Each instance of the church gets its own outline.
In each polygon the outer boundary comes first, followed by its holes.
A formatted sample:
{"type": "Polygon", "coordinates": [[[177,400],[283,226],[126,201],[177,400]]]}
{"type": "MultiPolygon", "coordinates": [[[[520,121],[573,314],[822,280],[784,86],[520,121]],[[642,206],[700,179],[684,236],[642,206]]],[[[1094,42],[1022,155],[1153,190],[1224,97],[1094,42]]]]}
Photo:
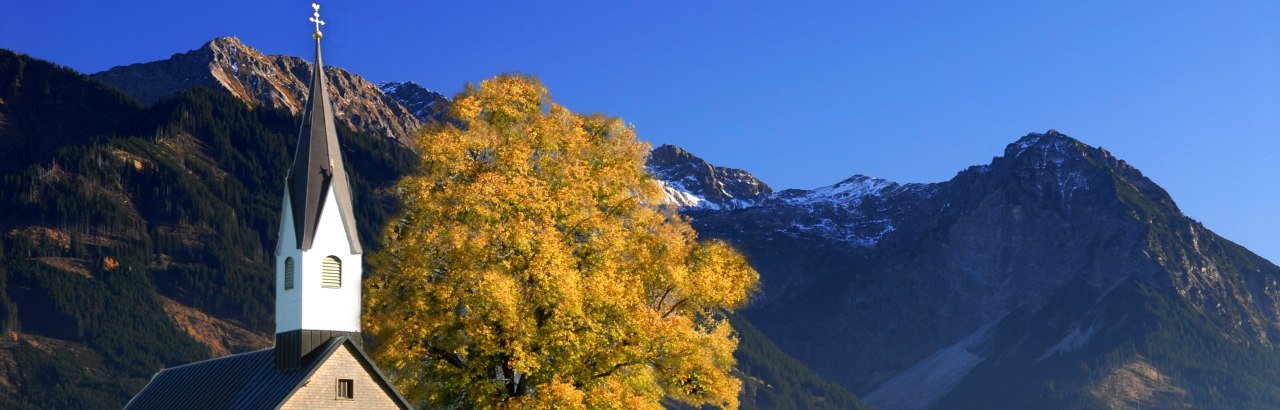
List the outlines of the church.
{"type": "Polygon", "coordinates": [[[321,39],[319,5],[313,4],[315,55],[310,86],[292,166],[286,176],[275,262],[275,346],[271,348],[163,369],[126,405],[126,409],[357,408],[407,409],[412,408],[364,352],[360,324],[362,264],[363,251],[357,233],[348,178],[341,155],[321,59],[321,39]]]}

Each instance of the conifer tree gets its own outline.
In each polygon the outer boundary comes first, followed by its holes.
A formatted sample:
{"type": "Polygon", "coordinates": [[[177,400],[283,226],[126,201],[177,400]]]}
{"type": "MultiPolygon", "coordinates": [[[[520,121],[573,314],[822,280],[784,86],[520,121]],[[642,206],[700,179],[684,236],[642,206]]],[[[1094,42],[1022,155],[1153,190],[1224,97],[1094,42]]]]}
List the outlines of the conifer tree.
{"type": "Polygon", "coordinates": [[[740,254],[721,241],[698,241],[688,222],[662,203],[661,188],[643,168],[649,145],[637,140],[633,129],[616,117],[576,114],[552,101],[537,79],[505,74],[468,87],[456,97],[451,120],[431,125],[415,143],[422,159],[418,173],[404,178],[397,188],[404,210],[386,227],[383,251],[370,257],[374,267],[367,283],[365,331],[378,341],[375,356],[409,398],[430,406],[460,406],[466,408],[661,408],[664,397],[698,407],[707,404],[736,409],[741,382],[732,375],[737,337],[723,314],[742,306],[757,287],[758,275],[740,254]]]}

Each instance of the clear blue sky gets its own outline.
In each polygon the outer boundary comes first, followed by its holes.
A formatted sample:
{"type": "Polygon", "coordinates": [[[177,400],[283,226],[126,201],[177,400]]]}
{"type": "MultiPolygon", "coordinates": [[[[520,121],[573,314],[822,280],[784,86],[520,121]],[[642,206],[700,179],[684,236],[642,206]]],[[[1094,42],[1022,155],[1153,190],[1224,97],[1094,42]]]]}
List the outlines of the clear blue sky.
{"type": "MultiPolygon", "coordinates": [[[[814,188],[860,173],[903,182],[944,181],[968,165],[986,163],[1022,134],[1054,128],[1127,159],[1170,192],[1188,215],[1276,262],[1280,259],[1280,2],[978,2],[972,3],[724,1],[567,2],[461,1],[326,1],[321,12],[326,20],[326,60],[377,81],[413,80],[450,95],[466,83],[511,70],[539,75],[559,101],[577,111],[599,111],[627,118],[652,144],[677,144],[717,164],[747,169],[776,188],[814,188]]],[[[309,1],[13,2],[0,13],[0,46],[92,73],[117,65],[156,60],[196,47],[216,36],[233,35],[264,51],[309,57],[309,1]]]]}

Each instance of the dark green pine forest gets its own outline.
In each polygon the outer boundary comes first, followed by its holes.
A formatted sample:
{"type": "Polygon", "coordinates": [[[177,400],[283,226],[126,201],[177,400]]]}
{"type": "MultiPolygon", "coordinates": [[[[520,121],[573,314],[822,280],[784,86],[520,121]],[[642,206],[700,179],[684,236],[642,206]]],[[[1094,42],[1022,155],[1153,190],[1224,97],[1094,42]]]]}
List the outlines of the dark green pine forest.
{"type": "MultiPolygon", "coordinates": [[[[120,408],[159,369],[227,354],[212,346],[206,336],[173,319],[172,306],[210,316],[257,335],[253,342],[228,341],[230,353],[266,348],[273,325],[272,262],[284,176],[290,163],[299,121],[287,111],[250,107],[222,90],[193,89],[145,107],[115,89],[63,67],[0,49],[0,319],[0,408],[120,408]]],[[[742,340],[738,354],[745,382],[744,408],[849,408],[861,405],[851,392],[820,378],[776,348],[749,324],[737,318],[742,340]]],[[[350,174],[362,241],[376,249],[380,230],[396,207],[386,190],[416,165],[414,154],[390,139],[355,132],[339,124],[339,134],[350,174]]]]}

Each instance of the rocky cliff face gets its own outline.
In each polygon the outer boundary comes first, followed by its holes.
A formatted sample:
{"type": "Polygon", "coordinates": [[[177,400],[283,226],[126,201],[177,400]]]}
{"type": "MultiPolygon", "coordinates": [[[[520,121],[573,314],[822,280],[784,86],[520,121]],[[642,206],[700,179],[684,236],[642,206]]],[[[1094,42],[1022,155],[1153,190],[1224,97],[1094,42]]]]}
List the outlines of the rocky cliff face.
{"type": "MultiPolygon", "coordinates": [[[[246,45],[234,37],[220,37],[197,49],[174,55],[166,60],[117,67],[91,75],[97,79],[113,85],[147,105],[184,90],[196,87],[208,87],[228,90],[237,98],[251,105],[287,109],[296,115],[301,112],[310,80],[310,63],[300,58],[280,55],[266,55],[246,45]]],[[[371,82],[337,66],[326,65],[326,74],[331,86],[331,98],[337,110],[335,117],[357,130],[397,139],[409,138],[421,125],[423,120],[371,82]]]]}
{"type": "Polygon", "coordinates": [[[705,209],[720,210],[737,209],[752,206],[772,193],[772,189],[744,170],[714,166],[678,147],[670,145],[663,145],[653,150],[646,164],[651,173],[662,183],[667,202],[679,207],[689,209],[705,209]]]}
{"type": "MultiPolygon", "coordinates": [[[[1276,350],[1280,268],[1217,235],[1182,214],[1168,194],[1136,169],[1106,151],[1052,131],[1020,138],[989,164],[967,168],[950,181],[932,184],[899,184],[860,175],[817,190],[788,190],[762,196],[738,208],[684,207],[701,235],[725,239],[741,248],[761,273],[764,292],[746,315],[785,350],[824,375],[838,380],[881,408],[969,407],[989,408],[1214,404],[1215,393],[1237,403],[1264,403],[1280,397],[1267,369],[1280,363],[1276,350]],[[1187,376],[1200,359],[1216,363],[1255,362],[1187,376]],[[1237,376],[1269,387],[1231,390],[1237,376]],[[1222,349],[1172,348],[1184,343],[1222,344],[1222,349]],[[1118,397],[1118,384],[1133,387],[1118,397]],[[988,397],[996,389],[1008,394],[988,397]]],[[[683,184],[687,192],[714,191],[714,185],[683,184]]]]}
{"type": "Polygon", "coordinates": [[[431,122],[444,120],[447,115],[447,111],[449,104],[448,98],[441,94],[430,90],[413,81],[405,82],[386,82],[377,84],[381,91],[404,107],[416,118],[424,122],[431,122]]]}

